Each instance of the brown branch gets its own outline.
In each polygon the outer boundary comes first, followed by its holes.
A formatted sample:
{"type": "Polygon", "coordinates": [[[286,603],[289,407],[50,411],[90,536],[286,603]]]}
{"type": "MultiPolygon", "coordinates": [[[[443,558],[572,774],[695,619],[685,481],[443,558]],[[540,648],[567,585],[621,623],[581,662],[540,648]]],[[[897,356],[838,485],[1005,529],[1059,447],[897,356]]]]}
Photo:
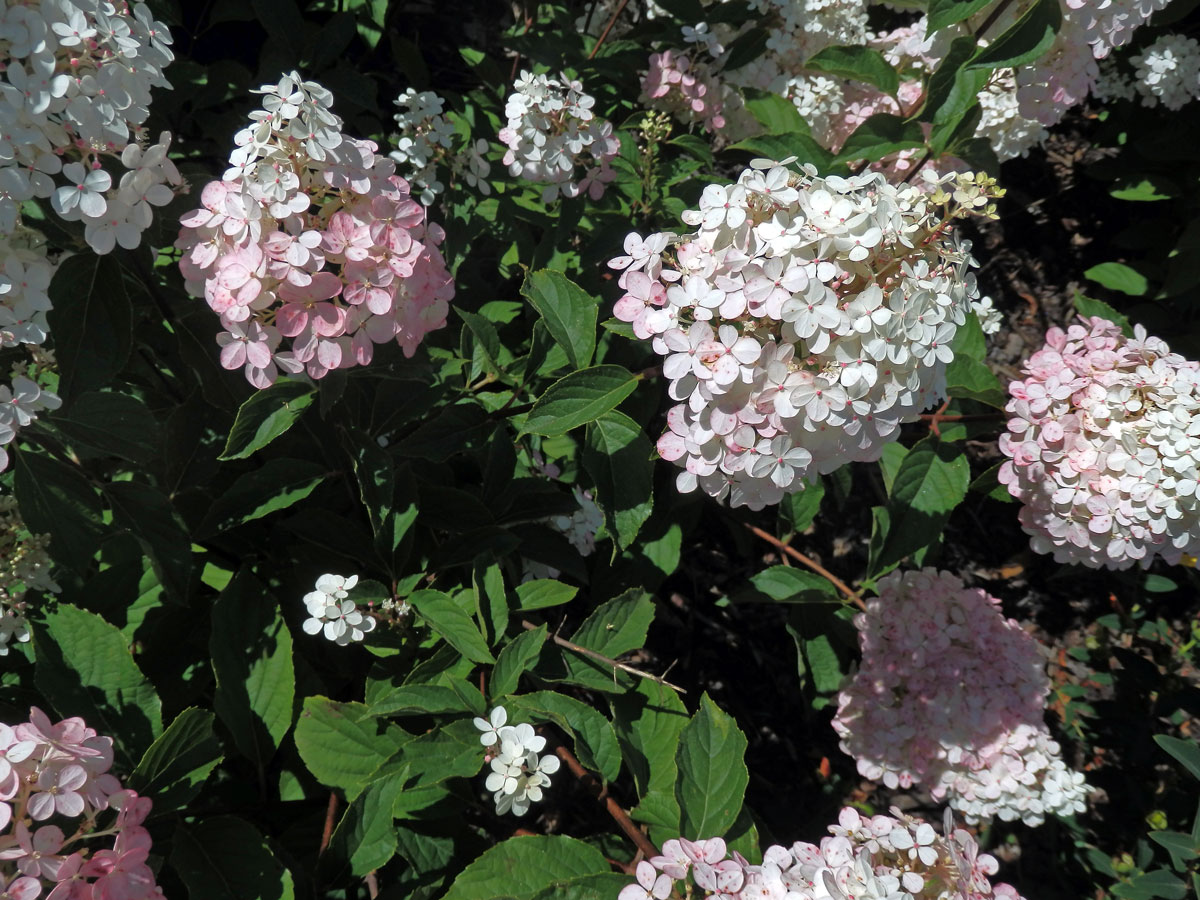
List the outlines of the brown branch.
{"type": "MultiPolygon", "coordinates": [[[[550,636],[557,645],[638,677],[650,680],[673,690],[681,694],[687,694],[685,689],[666,681],[664,677],[649,673],[601,654],[591,649],[572,642],[556,634],[550,636]]],[[[539,626],[532,623],[527,620],[522,620],[521,625],[528,630],[536,630],[539,626]]]]}
{"type": "Polygon", "coordinates": [[[612,15],[604,30],[589,54],[588,59],[593,59],[606,40],[611,30],[614,26],[617,20],[626,7],[628,0],[621,0],[617,8],[612,15]]]}
{"type": "Polygon", "coordinates": [[[586,786],[595,791],[596,799],[604,805],[608,813],[642,853],[648,857],[659,856],[658,850],[612,797],[608,795],[604,787],[595,776],[585,770],[567,746],[560,744],[555,747],[555,752],[575,777],[586,786]]]}
{"type": "Polygon", "coordinates": [[[760,538],[770,543],[830,582],[849,600],[865,611],[866,607],[859,593],[850,588],[846,583],[812,559],[762,529],[747,523],[743,523],[744,527],[760,538]]]}
{"type": "Polygon", "coordinates": [[[331,792],[329,798],[318,854],[319,855],[323,854],[329,845],[334,828],[338,805],[338,799],[335,792],[331,792]]]}

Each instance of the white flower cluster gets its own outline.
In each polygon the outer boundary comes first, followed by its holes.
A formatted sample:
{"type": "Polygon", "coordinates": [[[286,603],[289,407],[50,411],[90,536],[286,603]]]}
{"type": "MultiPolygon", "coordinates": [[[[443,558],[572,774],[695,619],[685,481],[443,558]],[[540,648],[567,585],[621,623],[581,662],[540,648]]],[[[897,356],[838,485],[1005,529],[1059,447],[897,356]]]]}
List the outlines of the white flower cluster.
{"type": "Polygon", "coordinates": [[[170,34],[143,3],[112,3],[107,0],[42,0],[38,3],[9,3],[0,10],[0,33],[6,66],[0,86],[0,234],[8,234],[17,226],[20,203],[36,198],[47,199],[64,220],[85,222],[85,238],[97,253],[109,253],[117,243],[126,248],[136,247],[153,217],[152,207],[168,204],[181,180],[173,164],[166,157],[171,135],[163,133],[158,144],[145,150],[139,145],[154,86],[170,87],[161,72],[172,59],[170,34]],[[123,168],[118,184],[101,161],[123,168]]]}
{"type": "Polygon", "coordinates": [[[490,173],[490,165],[484,157],[488,149],[488,142],[482,138],[470,143],[459,153],[454,152],[455,128],[443,114],[445,100],[433,92],[418,92],[409,87],[395,102],[402,110],[393,116],[400,128],[400,135],[395,139],[396,149],[388,154],[402,168],[401,173],[414,187],[414,193],[424,205],[430,206],[445,187],[439,179],[438,166],[447,167],[452,176],[461,176],[469,186],[488,196],[492,190],[486,179],[490,173]]]}
{"type": "Polygon", "coordinates": [[[992,298],[987,295],[971,303],[971,308],[979,320],[982,332],[986,335],[997,333],[1003,325],[1003,316],[999,310],[994,307],[992,298]]]}
{"type": "Polygon", "coordinates": [[[1133,86],[1146,106],[1153,107],[1160,103],[1168,109],[1176,110],[1200,96],[1200,41],[1180,34],[1166,34],[1130,60],[1136,68],[1133,86]]]}
{"type": "Polygon", "coordinates": [[[974,135],[988,141],[1001,161],[1020,156],[1026,156],[1030,148],[1040,144],[1048,135],[1046,128],[1036,120],[1022,115],[1018,104],[1016,74],[1012,68],[1006,68],[997,71],[977,96],[983,113],[974,135]]]}
{"type": "Polygon", "coordinates": [[[1041,825],[1047,815],[1068,816],[1086,811],[1088,788],[1083,774],[1068,768],[1062,758],[1061,749],[1045,728],[1023,723],[1014,729],[1003,731],[991,744],[966,754],[956,767],[947,769],[931,792],[935,799],[946,799],[951,807],[963,814],[968,823],[977,824],[998,817],[1004,821],[1021,821],[1032,827],[1041,825]]]}
{"type": "Polygon", "coordinates": [[[26,613],[28,608],[27,593],[31,591],[59,593],[60,587],[49,574],[53,564],[46,550],[50,542],[49,535],[34,535],[25,526],[13,496],[0,497],[0,656],[8,655],[10,642],[24,643],[30,640],[26,613]]]}
{"type": "Polygon", "coordinates": [[[591,491],[583,490],[577,486],[572,489],[573,495],[580,507],[570,516],[560,515],[551,517],[548,524],[563,534],[580,555],[585,557],[594,553],[596,542],[596,535],[604,523],[603,514],[593,498],[591,491]]]}
{"type": "Polygon", "coordinates": [[[1167,344],[1136,326],[1133,338],[1125,338],[1118,326],[1097,316],[1047,333],[1047,344],[1023,364],[1024,380],[1010,383],[1007,432],[1000,437],[999,448],[1008,457],[997,477],[1023,505],[1018,516],[1035,552],[1052,553],[1057,561],[1078,563],[1094,568],[1125,569],[1137,564],[1148,567],[1158,555],[1171,564],[1200,553],[1200,364],[1171,352],[1167,344]]]}
{"type": "Polygon", "coordinates": [[[543,790],[551,785],[549,776],[559,771],[559,758],[553,754],[538,756],[545,746],[545,738],[536,735],[531,725],[524,723],[513,726],[506,725],[507,713],[503,706],[497,706],[490,711],[487,718],[475,717],[474,724],[481,731],[480,742],[486,749],[485,762],[489,762],[491,770],[485,782],[486,789],[492,792],[498,815],[510,812],[520,817],[529,810],[531,803],[542,800],[543,790]]]}
{"type": "Polygon", "coordinates": [[[522,71],[506,104],[507,126],[499,131],[499,138],[508,148],[502,160],[511,173],[533,183],[546,185],[541,197],[544,203],[551,203],[561,194],[569,199],[586,193],[592,200],[598,200],[616,175],[609,165],[619,151],[619,141],[610,122],[595,118],[592,109],[594,98],[584,92],[581,81],[570,79],[564,74],[559,78],[522,71]]]}
{"type": "Polygon", "coordinates": [[[967,243],[958,241],[951,219],[986,205],[995,183],[982,176],[960,175],[947,193],[938,186],[891,185],[878,173],[820,179],[810,165],[799,175],[783,165],[757,159],[735,184],[706,186],[698,208],[682,215],[698,232],[682,237],[666,233],[627,236],[624,255],[610,261],[625,292],[613,312],[663,356],[670,397],[680,403],[668,413],[668,431],[657,441],[660,455],[685,467],[676,482],[683,493],[699,487],[714,497],[758,509],[804,487],[804,482],[853,460],[876,460],[903,422],[911,421],[944,393],[944,369],[953,357],[950,345],[976,293],[967,243]]]}
{"type": "Polygon", "coordinates": [[[347,597],[358,581],[358,575],[347,577],[326,573],[318,578],[314,590],[305,595],[303,599],[310,617],[302,623],[305,633],[315,635],[323,632],[325,638],[341,646],[363,640],[366,634],[374,630],[376,623],[374,618],[357,610],[355,602],[347,597]]]}
{"type": "Polygon", "coordinates": [[[0,471],[7,469],[9,458],[5,447],[14,440],[19,430],[34,421],[42,411],[58,409],[61,405],[61,399],[37,382],[41,372],[53,367],[53,353],[39,349],[49,335],[46,314],[51,308],[48,289],[56,266],[47,258],[39,235],[22,227],[19,231],[0,238],[0,348],[26,346],[30,351],[34,363],[14,363],[12,384],[0,384],[0,471]]]}

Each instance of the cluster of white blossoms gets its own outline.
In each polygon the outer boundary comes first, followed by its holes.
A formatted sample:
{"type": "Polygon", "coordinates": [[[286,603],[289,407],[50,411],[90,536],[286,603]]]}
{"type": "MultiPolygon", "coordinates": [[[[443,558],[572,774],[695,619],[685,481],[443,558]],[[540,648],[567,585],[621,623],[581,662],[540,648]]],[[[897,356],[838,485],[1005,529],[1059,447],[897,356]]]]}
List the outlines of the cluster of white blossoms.
{"type": "Polygon", "coordinates": [[[944,394],[944,372],[953,355],[950,344],[977,296],[968,244],[957,239],[952,220],[968,214],[993,215],[994,180],[969,173],[915,186],[890,184],[878,173],[820,179],[811,165],[798,174],[785,165],[757,159],[735,184],[706,186],[697,209],[683,213],[684,222],[699,229],[686,237],[664,233],[627,236],[624,255],[610,261],[625,292],[613,312],[661,354],[670,397],[679,403],[667,414],[668,431],[657,441],[660,455],[685,467],[676,482],[683,493],[700,488],[714,497],[757,509],[852,460],[876,460],[900,427],[944,394]]]}
{"type": "Polygon", "coordinates": [[[637,863],[635,884],[624,886],[615,900],[666,900],[669,896],[707,897],[713,900],[1020,900],[1019,894],[1009,884],[991,882],[990,877],[999,870],[996,859],[980,852],[977,841],[966,829],[956,829],[947,809],[941,835],[929,823],[893,808],[890,815],[861,816],[853,807],[845,807],[819,844],[797,841],[789,847],[773,845],[765,849],[761,865],[751,865],[739,852],[730,853],[724,840],[718,837],[693,841],[682,838],[665,841],[661,855],[637,863]]]}
{"type": "Polygon", "coordinates": [[[0,10],[0,36],[5,64],[0,91],[0,235],[12,232],[20,219],[19,204],[36,198],[47,199],[62,219],[85,223],[85,239],[97,253],[108,253],[117,245],[134,248],[153,219],[152,207],[168,204],[182,180],[167,156],[171,135],[164,133],[157,144],[145,149],[143,124],[148,117],[152,87],[170,87],[161,71],[173,60],[168,29],[154,20],[146,4],[92,0],[41,0],[37,3],[9,3],[0,10]]]}
{"type": "Polygon", "coordinates": [[[982,332],[986,335],[997,333],[1003,325],[1003,314],[993,306],[993,301],[990,296],[984,296],[971,303],[972,310],[978,318],[982,332]]]}
{"type": "Polygon", "coordinates": [[[1166,34],[1130,60],[1136,68],[1133,87],[1146,106],[1153,107],[1160,103],[1170,110],[1176,110],[1200,96],[1200,41],[1180,34],[1166,34]]]}
{"type": "Polygon", "coordinates": [[[561,194],[570,199],[585,194],[597,201],[617,173],[609,166],[621,146],[610,122],[595,117],[592,111],[595,99],[583,91],[582,83],[564,74],[559,78],[522,71],[506,104],[507,126],[499,131],[499,140],[508,147],[503,159],[511,174],[536,184],[544,184],[542,202],[551,203],[561,194]]]}
{"type": "Polygon", "coordinates": [[[485,783],[487,790],[492,791],[498,815],[510,812],[520,817],[529,810],[531,803],[541,801],[544,789],[551,785],[549,776],[559,771],[559,758],[553,754],[538,756],[545,746],[545,738],[538,736],[530,724],[507,725],[507,712],[501,705],[490,710],[487,718],[475,717],[474,724],[481,731],[480,742],[486,749],[485,758],[491,769],[485,783]]]}
{"type": "Polygon", "coordinates": [[[31,355],[31,363],[14,363],[11,384],[0,384],[0,472],[8,467],[9,457],[5,447],[15,439],[19,430],[37,419],[39,412],[60,408],[61,400],[38,382],[42,374],[53,368],[53,353],[40,349],[48,335],[47,313],[52,305],[48,295],[49,285],[56,267],[47,257],[40,235],[23,227],[0,239],[0,348],[26,347],[31,355]]]}
{"type": "Polygon", "coordinates": [[[388,154],[400,167],[400,173],[412,184],[413,194],[429,207],[446,187],[440,179],[439,168],[449,171],[451,177],[460,177],[470,186],[486,197],[492,190],[486,179],[490,173],[490,165],[485,158],[489,145],[485,139],[470,141],[460,152],[456,152],[455,127],[444,115],[444,99],[432,91],[418,92],[409,87],[394,103],[402,109],[393,116],[401,131],[394,141],[396,148],[388,154]]]}
{"type": "Polygon", "coordinates": [[[1057,561],[1079,563],[1093,568],[1126,569],[1138,563],[1147,568],[1158,555],[1172,565],[1200,551],[1200,364],[1171,352],[1167,344],[1136,326],[1133,338],[1125,338],[1116,324],[1094,316],[1064,329],[1050,328],[1045,346],[1022,364],[1024,379],[1010,383],[1007,432],[1000,437],[999,448],[1008,457],[997,477],[1023,505],[1018,516],[1035,552],[1052,553],[1057,561]]]}
{"type": "Polygon", "coordinates": [[[315,590],[305,595],[303,599],[310,617],[302,625],[304,632],[311,635],[323,633],[326,639],[340,646],[363,640],[366,634],[374,630],[376,622],[372,616],[358,610],[355,601],[348,599],[348,593],[358,582],[358,575],[346,577],[332,574],[325,574],[316,579],[315,590]]]}
{"type": "Polygon", "coordinates": [[[49,573],[53,564],[47,552],[50,536],[32,534],[24,523],[13,496],[0,497],[0,656],[8,655],[10,642],[24,643],[31,639],[26,616],[28,606],[27,594],[31,591],[58,593],[60,589],[49,573]]]}

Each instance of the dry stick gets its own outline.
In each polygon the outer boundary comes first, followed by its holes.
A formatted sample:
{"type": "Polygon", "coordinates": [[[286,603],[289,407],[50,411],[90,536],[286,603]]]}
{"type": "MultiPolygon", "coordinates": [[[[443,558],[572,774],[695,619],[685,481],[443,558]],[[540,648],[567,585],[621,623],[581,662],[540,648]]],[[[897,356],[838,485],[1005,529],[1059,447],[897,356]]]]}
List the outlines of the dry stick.
{"type": "MultiPolygon", "coordinates": [[[[678,686],[666,681],[664,677],[649,673],[613,659],[588,648],[569,641],[554,633],[552,638],[557,645],[588,657],[641,678],[647,679],[673,690],[681,694],[686,694],[686,690],[678,686]]],[[[534,630],[541,627],[523,619],[521,623],[526,630],[534,630]]]]}
{"type": "Polygon", "coordinates": [[[778,549],[791,556],[830,582],[851,601],[865,612],[866,608],[861,596],[835,575],[815,561],[767,532],[748,523],[742,525],[758,537],[772,544],[778,549]]]}
{"type": "Polygon", "coordinates": [[[330,842],[333,831],[338,805],[338,799],[336,793],[332,792],[330,793],[326,814],[318,855],[323,854],[330,842]]]}
{"type": "Polygon", "coordinates": [[[586,785],[596,790],[596,799],[604,804],[607,811],[626,835],[630,838],[640,851],[648,857],[659,856],[658,850],[645,834],[641,832],[629,816],[609,794],[599,780],[585,770],[574,755],[566,746],[560,744],[555,747],[556,754],[563,761],[574,776],[586,785]]]}
{"type": "Polygon", "coordinates": [[[596,54],[604,43],[619,17],[628,3],[628,0],[622,0],[612,15],[607,25],[588,56],[589,60],[595,57],[596,54]]]}

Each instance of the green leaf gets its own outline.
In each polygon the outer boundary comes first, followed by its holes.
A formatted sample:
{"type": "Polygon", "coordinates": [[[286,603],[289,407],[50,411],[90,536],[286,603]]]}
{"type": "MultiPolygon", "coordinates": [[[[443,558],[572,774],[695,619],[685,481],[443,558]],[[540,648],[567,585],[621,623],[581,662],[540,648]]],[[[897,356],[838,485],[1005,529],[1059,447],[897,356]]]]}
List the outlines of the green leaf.
{"type": "Polygon", "coordinates": [[[1112,889],[1113,895],[1127,900],[1153,900],[1158,897],[1167,900],[1182,900],[1187,894],[1187,885],[1166,869],[1158,869],[1134,877],[1127,882],[1114,885],[1112,889]]]}
{"type": "Polygon", "coordinates": [[[621,765],[621,751],[612,725],[603,715],[587,704],[568,696],[550,691],[510,696],[505,705],[511,713],[522,712],[521,718],[552,722],[564,730],[575,742],[577,755],[582,765],[601,774],[604,780],[611,781],[617,778],[621,765]]]}
{"type": "Polygon", "coordinates": [[[1133,296],[1144,296],[1148,289],[1147,279],[1141,273],[1126,265],[1115,262],[1105,262],[1092,267],[1084,272],[1084,276],[1090,280],[1110,290],[1118,291],[1133,296]]]}
{"type": "Polygon", "coordinates": [[[570,601],[578,593],[578,588],[564,584],[552,579],[538,579],[517,585],[516,590],[520,611],[530,611],[564,604],[570,601]]]}
{"type": "Polygon", "coordinates": [[[332,836],[329,849],[333,855],[348,862],[350,871],[354,876],[363,876],[387,863],[396,852],[397,838],[393,815],[393,807],[403,787],[405,773],[401,772],[372,782],[348,807],[332,836]]]}
{"type": "Polygon", "coordinates": [[[200,791],[211,772],[222,760],[221,748],[213,729],[214,716],[212,712],[191,706],[179,714],[171,724],[147,750],[128,780],[127,786],[153,799],[153,815],[157,816],[183,809],[200,791]]]}
{"type": "Polygon", "coordinates": [[[806,68],[868,83],[877,87],[885,93],[893,96],[899,88],[899,77],[894,69],[877,50],[863,46],[830,46],[810,57],[805,63],[806,68]]]}
{"type": "Polygon", "coordinates": [[[1009,399],[995,374],[983,363],[971,357],[956,355],[946,369],[947,395],[952,398],[961,398],[974,400],[1002,410],[1009,399]]]}
{"type": "Polygon", "coordinates": [[[561,272],[543,269],[529,273],[521,289],[522,294],[538,312],[551,336],[566,353],[572,367],[578,369],[588,366],[595,350],[598,301],[571,281],[561,272]]]}
{"type": "Polygon", "coordinates": [[[25,451],[15,454],[14,494],[26,525],[34,533],[48,533],[51,537],[49,552],[52,558],[79,573],[84,573],[89,569],[105,529],[103,522],[100,496],[80,470],[34,452],[25,451]]]}
{"type": "Polygon", "coordinates": [[[929,88],[922,106],[911,115],[910,119],[928,121],[932,112],[932,122],[937,126],[950,125],[953,132],[953,123],[968,113],[978,102],[978,94],[985,84],[990,74],[987,70],[966,68],[965,64],[976,52],[975,38],[961,35],[952,41],[946,54],[930,77],[929,88]]]}
{"type": "Polygon", "coordinates": [[[427,621],[433,630],[464,656],[474,662],[483,663],[495,662],[483,636],[468,614],[447,594],[434,590],[422,590],[414,593],[408,598],[416,613],[427,621]]]}
{"type": "Polygon", "coordinates": [[[1123,334],[1127,337],[1133,336],[1133,330],[1128,318],[1103,301],[1087,297],[1077,292],[1074,298],[1074,305],[1079,314],[1088,317],[1099,317],[1112,322],[1120,326],[1123,334]]]}
{"type": "Polygon", "coordinates": [[[748,780],[748,771],[744,762],[747,740],[731,717],[724,713],[706,693],[702,696],[699,709],[680,734],[676,760],[679,776],[674,790],[681,810],[680,833],[692,840],[705,836],[721,836],[732,826],[742,807],[748,780]]]}
{"type": "Polygon", "coordinates": [[[374,774],[404,743],[404,733],[394,727],[381,734],[377,733],[379,724],[365,705],[357,703],[339,703],[322,696],[312,696],[305,699],[302,712],[293,734],[296,747],[309,772],[322,784],[343,789],[351,800],[363,790],[374,774]]]}
{"type": "Polygon", "coordinates": [[[53,307],[47,314],[47,321],[54,336],[54,349],[60,372],[58,394],[65,400],[74,399],[83,389],[94,390],[103,386],[125,366],[132,348],[132,312],[120,265],[113,255],[100,255],[88,252],[69,256],[56,269],[48,291],[53,307]]]}
{"type": "Polygon", "coordinates": [[[575,428],[593,421],[614,408],[634,391],[642,376],[634,374],[621,366],[601,365],[571,373],[553,384],[535,403],[521,429],[521,434],[537,434],[548,437],[562,435],[575,428]]]}
{"type": "Polygon", "coordinates": [[[136,398],[125,394],[93,392],[82,393],[47,419],[76,449],[117,457],[139,463],[150,463],[158,456],[161,437],[157,421],[144,404],[136,398]]]}
{"type": "Polygon", "coordinates": [[[736,596],[740,602],[772,602],[801,603],[812,602],[839,603],[838,591],[829,581],[814,573],[782,565],[769,568],[752,576],[748,588],[738,592],[736,596]]]}
{"type": "Polygon", "coordinates": [[[624,750],[624,759],[633,775],[638,794],[643,799],[649,792],[660,792],[674,809],[673,820],[677,825],[679,814],[673,791],[679,771],[675,760],[680,734],[689,721],[686,709],[676,693],[670,689],[645,679],[640,679],[631,690],[613,699],[613,723],[624,750]]]}
{"type": "MultiPolygon", "coordinates": [[[[633,589],[599,606],[584,622],[571,638],[572,642],[612,659],[644,646],[647,632],[654,615],[654,604],[645,593],[637,589],[633,589]]],[[[594,658],[563,647],[562,653],[567,669],[569,681],[604,691],[622,691],[632,677],[594,658]]]]}
{"type": "Polygon", "coordinates": [[[596,486],[596,501],[603,512],[607,531],[614,541],[614,552],[630,547],[651,512],[653,504],[653,448],[639,424],[622,413],[610,410],[588,425],[583,453],[583,463],[596,486]]]}
{"type": "Polygon", "coordinates": [[[812,163],[823,173],[830,169],[834,155],[815,140],[805,130],[779,135],[763,135],[746,139],[731,145],[726,149],[746,152],[757,156],[775,160],[780,160],[795,156],[799,163],[812,163]]]}
{"type": "Polygon", "coordinates": [[[171,843],[170,866],[187,888],[190,900],[295,900],[292,875],[276,857],[259,831],[251,824],[232,815],[207,816],[191,825],[180,824],[175,831],[171,843]]]}
{"type": "Polygon", "coordinates": [[[188,595],[192,569],[191,540],[166,496],[154,487],[138,482],[114,482],[104,486],[103,491],[113,511],[114,524],[129,531],[137,540],[150,561],[161,584],[176,600],[185,601],[188,595]]]}
{"type": "Polygon", "coordinates": [[[1155,735],[1154,740],[1159,746],[1181,764],[1196,778],[1200,780],[1200,750],[1195,741],[1185,740],[1166,735],[1155,735]]]}
{"type": "Polygon", "coordinates": [[[851,161],[859,159],[878,159],[888,154],[924,146],[925,140],[921,125],[898,116],[880,113],[868,118],[847,138],[837,156],[838,161],[851,161]]]}
{"type": "Polygon", "coordinates": [[[930,0],[926,30],[927,34],[932,35],[941,30],[958,22],[963,21],[997,0],[930,0]]]}
{"type": "Polygon", "coordinates": [[[289,430],[311,404],[317,389],[309,383],[281,379],[271,386],[259,391],[241,405],[229,434],[220,460],[230,460],[246,458],[264,447],[289,430]]]}
{"type": "MultiPolygon", "coordinates": [[[[674,137],[667,141],[668,145],[677,146],[697,159],[706,164],[711,166],[713,162],[713,155],[710,143],[694,135],[682,134],[674,137]]],[[[610,322],[616,322],[620,320],[609,319],[603,324],[607,329],[610,322]]],[[[630,323],[620,323],[626,326],[630,323]]]]}
{"type": "Polygon", "coordinates": [[[492,428],[484,410],[477,405],[464,403],[444,407],[432,418],[426,421],[392,448],[398,456],[426,458],[436,462],[444,462],[448,457],[471,449],[475,441],[483,441],[492,428]]]}
{"type": "Polygon", "coordinates": [[[531,900],[542,891],[557,887],[569,887],[592,876],[607,874],[611,871],[603,853],[588,845],[571,837],[530,835],[510,838],[487,850],[472,862],[457,876],[442,900],[531,900]]]}
{"type": "Polygon", "coordinates": [[[622,888],[631,884],[630,877],[619,873],[609,873],[592,875],[551,886],[536,894],[532,900],[610,900],[619,895],[622,888]]]}
{"type": "Polygon", "coordinates": [[[1117,184],[1122,186],[1109,190],[1110,196],[1117,199],[1134,202],[1154,202],[1178,196],[1181,192],[1177,184],[1164,176],[1152,173],[1135,176],[1139,179],[1135,184],[1132,177],[1119,179],[1117,184]]]}
{"type": "Polygon", "coordinates": [[[368,687],[367,701],[372,715],[402,717],[408,715],[425,715],[450,712],[476,712],[463,696],[449,686],[426,684],[413,684],[386,687],[374,692],[368,687]]]}
{"type": "Polygon", "coordinates": [[[813,483],[805,485],[802,491],[785,495],[780,504],[780,512],[789,532],[803,532],[812,524],[819,511],[825,491],[823,481],[818,480],[813,483]]]}
{"type": "Polygon", "coordinates": [[[489,689],[490,696],[494,702],[514,692],[518,687],[520,675],[529,669],[532,663],[536,661],[548,636],[547,626],[543,625],[535,629],[526,631],[516,637],[505,646],[498,655],[496,664],[492,671],[489,689]]]}
{"type": "Polygon", "coordinates": [[[81,716],[100,733],[112,736],[121,767],[128,770],[162,731],[161,703],[153,687],[138,668],[120,631],[99,616],[65,603],[60,603],[44,615],[44,625],[35,625],[33,632],[36,655],[34,683],[60,714],[81,716]]]}
{"type": "Polygon", "coordinates": [[[1192,859],[1200,855],[1200,847],[1191,835],[1172,831],[1159,831],[1149,833],[1149,838],[1167,850],[1174,856],[1184,860],[1192,859]]]}
{"type": "Polygon", "coordinates": [[[502,350],[501,342],[495,326],[492,322],[478,314],[467,311],[455,306],[454,311],[464,322],[467,329],[473,337],[477,347],[482,353],[485,370],[493,374],[499,374],[503,369],[499,362],[502,350]]]}
{"type": "Polygon", "coordinates": [[[770,135],[802,132],[806,130],[807,126],[797,109],[794,103],[776,93],[749,88],[742,88],[746,110],[764,127],[764,133],[770,135]]]}
{"type": "Polygon", "coordinates": [[[478,732],[471,720],[461,719],[438,728],[408,742],[387,764],[387,771],[404,769],[404,790],[396,798],[392,811],[395,818],[408,818],[445,798],[450,788],[447,784],[449,780],[477,775],[480,771],[482,758],[478,732]]]}
{"type": "Polygon", "coordinates": [[[291,634],[279,611],[277,603],[264,586],[245,570],[241,570],[213,604],[209,651],[216,684],[214,708],[230,732],[239,751],[256,764],[260,777],[291,725],[295,692],[291,634]]]}
{"type": "Polygon", "coordinates": [[[878,553],[870,562],[869,569],[873,575],[938,538],[951,513],[966,495],[970,478],[969,463],[959,448],[941,443],[931,434],[916,444],[905,457],[896,476],[887,507],[888,529],[878,553]]]}
{"type": "Polygon", "coordinates": [[[1015,498],[1011,495],[1006,486],[999,483],[998,476],[1002,463],[998,463],[988,469],[971,482],[969,489],[973,491],[1002,502],[1015,502],[1015,498]]]}
{"type": "Polygon", "coordinates": [[[217,497],[195,533],[199,539],[223,533],[242,524],[258,519],[287,508],[309,496],[327,476],[326,468],[312,461],[294,459],[271,459],[258,469],[240,476],[230,488],[217,497]]]}
{"type": "Polygon", "coordinates": [[[375,537],[375,547],[381,558],[390,565],[395,563],[397,550],[411,529],[418,515],[416,486],[407,463],[397,471],[390,455],[373,440],[366,435],[354,435],[351,453],[361,498],[375,537]]]}
{"type": "Polygon", "coordinates": [[[1054,41],[1062,21],[1062,11],[1058,0],[1039,0],[1036,4],[1022,14],[1012,26],[978,50],[967,64],[967,68],[993,70],[1006,67],[1018,67],[1032,62],[1042,56],[1054,41]]]}

